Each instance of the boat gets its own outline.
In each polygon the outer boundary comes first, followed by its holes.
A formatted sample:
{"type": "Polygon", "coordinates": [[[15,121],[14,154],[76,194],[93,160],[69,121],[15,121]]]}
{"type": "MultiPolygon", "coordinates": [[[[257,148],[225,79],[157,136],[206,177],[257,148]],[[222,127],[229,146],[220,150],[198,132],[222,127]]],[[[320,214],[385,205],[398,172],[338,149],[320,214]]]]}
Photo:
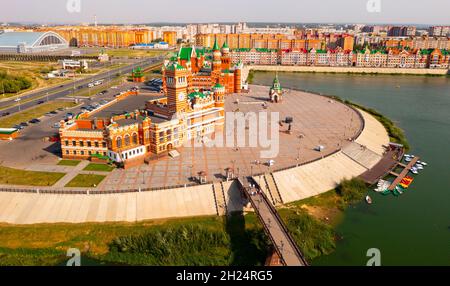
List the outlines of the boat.
{"type": "Polygon", "coordinates": [[[381,194],[386,196],[387,195],[388,195],[392,192],[388,189],[387,189],[383,191],[382,190],[381,194]]]}
{"type": "Polygon", "coordinates": [[[397,190],[397,189],[396,187],[393,191],[394,196],[398,197],[398,196],[402,194],[397,190]]]}
{"type": "Polygon", "coordinates": [[[404,160],[407,162],[411,162],[412,161],[411,157],[408,157],[404,160]]]}
{"type": "Polygon", "coordinates": [[[425,162],[421,161],[420,164],[424,166],[425,166],[429,165],[425,162]]]}
{"type": "Polygon", "coordinates": [[[422,170],[425,168],[421,165],[415,165],[414,167],[418,170],[422,170]]]}
{"type": "Polygon", "coordinates": [[[400,195],[403,194],[404,190],[401,186],[396,186],[395,191],[397,191],[400,195]]]}
{"type": "Polygon", "coordinates": [[[373,203],[372,199],[368,194],[365,198],[367,204],[372,204],[373,203]]]}
{"type": "Polygon", "coordinates": [[[414,174],[419,174],[418,170],[413,168],[414,169],[409,170],[414,174]]]}
{"type": "Polygon", "coordinates": [[[410,154],[406,154],[403,156],[407,157],[411,157],[411,155],[410,154]]]}

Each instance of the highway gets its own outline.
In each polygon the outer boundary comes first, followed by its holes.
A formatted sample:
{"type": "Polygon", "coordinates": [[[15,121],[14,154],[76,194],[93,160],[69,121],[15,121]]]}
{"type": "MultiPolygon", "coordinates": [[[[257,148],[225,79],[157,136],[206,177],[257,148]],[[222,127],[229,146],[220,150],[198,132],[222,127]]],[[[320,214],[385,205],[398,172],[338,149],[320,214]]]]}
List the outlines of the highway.
{"type": "MultiPolygon", "coordinates": [[[[35,106],[40,100],[49,101],[68,96],[74,92],[74,86],[77,93],[89,87],[87,85],[91,82],[99,80],[112,80],[123,74],[130,73],[135,67],[141,67],[144,69],[163,61],[163,57],[159,57],[147,58],[127,66],[108,71],[86,78],[81,79],[76,81],[72,81],[59,86],[49,88],[37,91],[20,97],[21,98],[20,109],[21,110],[35,106]],[[28,102],[21,103],[26,100],[28,102]]],[[[0,102],[0,114],[7,113],[12,114],[19,111],[19,103],[14,100],[18,97],[12,97],[11,99],[0,102]]]]}

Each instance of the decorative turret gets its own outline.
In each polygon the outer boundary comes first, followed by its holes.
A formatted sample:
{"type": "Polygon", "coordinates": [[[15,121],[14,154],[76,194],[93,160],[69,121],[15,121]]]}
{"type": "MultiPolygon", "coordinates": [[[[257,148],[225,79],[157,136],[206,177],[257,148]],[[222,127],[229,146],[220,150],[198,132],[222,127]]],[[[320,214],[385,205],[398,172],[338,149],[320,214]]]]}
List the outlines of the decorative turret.
{"type": "Polygon", "coordinates": [[[218,83],[213,87],[213,91],[215,103],[215,107],[224,107],[225,103],[225,87],[218,83]]]}
{"type": "Polygon", "coordinates": [[[227,43],[227,41],[225,41],[222,47],[222,54],[228,54],[230,51],[230,49],[227,43]]]}
{"type": "Polygon", "coordinates": [[[132,76],[133,82],[143,82],[145,81],[145,77],[143,72],[141,68],[140,67],[136,67],[138,68],[132,70],[132,76]]]}
{"type": "Polygon", "coordinates": [[[167,87],[167,104],[169,112],[169,115],[179,114],[187,111],[187,100],[188,74],[188,70],[184,67],[177,63],[173,63],[167,66],[165,74],[165,79],[167,87]]]}
{"type": "Polygon", "coordinates": [[[222,54],[221,61],[222,65],[221,69],[224,70],[230,70],[231,66],[231,62],[230,51],[227,43],[226,40],[222,48],[222,54]]]}
{"type": "Polygon", "coordinates": [[[280,83],[278,77],[278,73],[277,73],[274,79],[272,86],[270,90],[269,97],[270,95],[270,101],[274,103],[277,103],[282,101],[283,91],[280,83]]]}
{"type": "Polygon", "coordinates": [[[222,58],[221,60],[222,55],[220,51],[220,49],[217,42],[217,38],[216,37],[215,42],[213,48],[213,65],[212,70],[215,72],[220,72],[222,69],[222,58]]]}

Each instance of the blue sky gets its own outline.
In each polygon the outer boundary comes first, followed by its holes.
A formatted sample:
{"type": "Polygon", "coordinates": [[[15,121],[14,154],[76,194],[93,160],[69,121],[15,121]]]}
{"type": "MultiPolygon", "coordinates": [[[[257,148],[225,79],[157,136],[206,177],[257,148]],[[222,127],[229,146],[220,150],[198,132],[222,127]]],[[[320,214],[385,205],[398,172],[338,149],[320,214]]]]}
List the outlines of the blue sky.
{"type": "Polygon", "coordinates": [[[146,0],[0,0],[0,22],[30,22],[49,23],[66,22],[71,23],[92,22],[95,14],[100,23],[140,23],[163,22],[236,22],[240,21],[255,22],[290,22],[309,23],[314,22],[331,23],[399,23],[436,24],[450,24],[450,0],[322,0],[318,1],[304,0],[163,0],[146,0]],[[381,1],[381,11],[377,13],[369,13],[366,8],[367,1],[381,1]],[[66,7],[68,1],[81,1],[81,12],[70,13],[66,7]]]}

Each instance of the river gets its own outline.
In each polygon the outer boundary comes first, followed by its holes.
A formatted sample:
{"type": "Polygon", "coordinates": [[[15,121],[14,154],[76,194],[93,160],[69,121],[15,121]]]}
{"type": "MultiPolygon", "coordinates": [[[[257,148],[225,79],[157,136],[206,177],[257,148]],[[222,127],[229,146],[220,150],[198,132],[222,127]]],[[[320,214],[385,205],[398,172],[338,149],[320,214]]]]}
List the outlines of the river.
{"type": "MultiPolygon", "coordinates": [[[[347,209],[341,223],[337,225],[336,230],[343,239],[338,242],[336,251],[331,255],[321,257],[312,262],[312,265],[365,265],[368,260],[367,249],[379,248],[381,256],[381,265],[450,265],[450,77],[405,76],[395,75],[360,75],[305,73],[279,73],[279,79],[284,88],[298,88],[338,96],[377,110],[391,119],[404,130],[411,147],[410,153],[418,155],[429,165],[416,178],[412,185],[404,194],[397,198],[391,195],[385,197],[372,192],[373,205],[361,203],[347,209]]],[[[256,72],[254,78],[253,84],[271,85],[274,77],[273,73],[256,72]]]]}

